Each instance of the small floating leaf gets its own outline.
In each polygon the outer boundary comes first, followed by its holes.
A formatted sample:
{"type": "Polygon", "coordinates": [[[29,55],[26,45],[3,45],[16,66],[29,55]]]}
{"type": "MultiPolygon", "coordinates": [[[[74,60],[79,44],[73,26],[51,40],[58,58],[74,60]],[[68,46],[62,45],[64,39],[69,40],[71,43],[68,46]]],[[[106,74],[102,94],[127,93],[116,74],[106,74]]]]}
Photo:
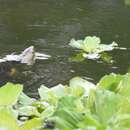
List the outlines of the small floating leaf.
{"type": "Polygon", "coordinates": [[[70,58],[69,57],[69,61],[74,62],[81,62],[85,60],[85,56],[84,58],[83,53],[78,53],[80,54],[75,54],[77,55],[70,58]]]}
{"type": "Polygon", "coordinates": [[[101,59],[105,62],[111,64],[114,62],[112,58],[113,57],[108,54],[104,52],[101,54],[101,59]]]}
{"type": "Polygon", "coordinates": [[[77,40],[77,41],[74,39],[72,39],[69,44],[71,46],[75,48],[81,49],[82,47],[83,40],[77,40]]]}

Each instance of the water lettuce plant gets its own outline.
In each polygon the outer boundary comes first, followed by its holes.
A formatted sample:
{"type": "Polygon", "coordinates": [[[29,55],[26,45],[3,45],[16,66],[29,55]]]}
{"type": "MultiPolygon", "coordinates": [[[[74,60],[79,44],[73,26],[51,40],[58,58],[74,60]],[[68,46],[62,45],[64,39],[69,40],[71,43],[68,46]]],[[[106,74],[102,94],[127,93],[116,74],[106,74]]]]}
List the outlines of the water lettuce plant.
{"type": "Polygon", "coordinates": [[[111,51],[116,48],[118,48],[118,44],[114,42],[113,42],[110,44],[101,44],[101,39],[99,37],[93,36],[88,36],[83,40],[78,40],[72,39],[69,44],[71,46],[74,48],[80,49],[81,51],[80,56],[82,56],[82,58],[93,59],[98,59],[102,57],[103,59],[104,55],[101,54],[108,51],[111,51]]]}
{"type": "Polygon", "coordinates": [[[51,88],[49,88],[43,85],[38,89],[39,98],[35,99],[30,97],[23,93],[23,86],[19,84],[8,83],[4,86],[0,88],[0,130],[60,130],[130,130],[130,122],[129,124],[130,118],[130,73],[125,74],[123,75],[111,73],[111,74],[103,76],[100,81],[96,85],[86,80],[79,77],[74,77],[76,78],[71,79],[68,85],[64,85],[60,84],[51,88]]]}

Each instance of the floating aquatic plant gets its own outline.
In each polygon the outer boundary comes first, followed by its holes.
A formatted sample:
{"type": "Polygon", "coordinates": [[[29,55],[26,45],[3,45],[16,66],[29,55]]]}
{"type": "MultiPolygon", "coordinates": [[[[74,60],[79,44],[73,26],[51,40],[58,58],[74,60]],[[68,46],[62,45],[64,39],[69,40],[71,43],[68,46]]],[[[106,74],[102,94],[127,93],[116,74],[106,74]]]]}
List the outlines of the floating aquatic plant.
{"type": "Polygon", "coordinates": [[[0,89],[0,100],[1,98],[0,107],[0,130],[60,130],[110,130],[130,130],[130,123],[129,125],[130,116],[130,74],[121,75],[112,73],[112,74],[102,77],[100,81],[96,85],[86,80],[79,77],[74,77],[76,78],[71,79],[68,85],[64,85],[60,84],[51,88],[49,88],[43,85],[38,89],[39,99],[30,98],[22,92],[23,86],[18,84],[13,84],[9,83],[4,86],[0,89]]]}
{"type": "Polygon", "coordinates": [[[78,40],[72,39],[69,44],[71,46],[74,48],[80,49],[82,51],[82,55],[84,58],[91,59],[98,59],[100,58],[102,53],[107,51],[111,51],[116,48],[118,48],[118,44],[115,42],[110,43],[112,44],[101,44],[101,39],[98,37],[94,36],[90,37],[92,36],[88,36],[83,40],[78,40]]]}

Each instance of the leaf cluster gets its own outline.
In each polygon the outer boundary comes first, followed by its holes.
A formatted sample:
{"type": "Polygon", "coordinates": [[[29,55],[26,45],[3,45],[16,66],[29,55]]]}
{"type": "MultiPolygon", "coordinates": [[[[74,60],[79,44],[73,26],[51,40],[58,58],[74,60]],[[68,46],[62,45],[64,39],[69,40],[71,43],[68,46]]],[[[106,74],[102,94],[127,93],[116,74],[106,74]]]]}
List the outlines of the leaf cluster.
{"type": "Polygon", "coordinates": [[[101,58],[104,61],[108,63],[114,62],[112,61],[112,57],[105,52],[110,51],[111,51],[115,49],[116,48],[118,48],[119,50],[118,44],[114,42],[113,42],[110,44],[101,44],[101,39],[99,37],[93,36],[88,36],[83,40],[78,40],[72,39],[69,44],[71,47],[76,48],[80,50],[81,50],[81,52],[75,56],[70,59],[73,61],[83,61],[85,58],[90,59],[97,59],[101,58]]]}
{"type": "Polygon", "coordinates": [[[30,98],[22,92],[23,86],[19,84],[8,83],[0,89],[0,130],[60,130],[130,130],[130,122],[129,124],[130,118],[130,74],[121,75],[112,73],[112,74],[102,77],[100,81],[96,85],[86,80],[79,77],[76,77],[70,80],[69,85],[64,85],[60,84],[51,88],[49,88],[43,85],[38,89],[39,95],[39,99],[30,98]]]}

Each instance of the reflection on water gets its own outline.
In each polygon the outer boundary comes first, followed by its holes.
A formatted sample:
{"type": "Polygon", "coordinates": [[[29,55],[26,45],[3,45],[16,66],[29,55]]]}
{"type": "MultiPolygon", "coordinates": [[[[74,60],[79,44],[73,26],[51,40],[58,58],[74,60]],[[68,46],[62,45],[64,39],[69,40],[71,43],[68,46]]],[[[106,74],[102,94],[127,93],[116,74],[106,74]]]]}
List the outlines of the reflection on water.
{"type": "Polygon", "coordinates": [[[114,72],[118,73],[125,73],[127,70],[130,63],[130,51],[128,50],[124,51],[118,50],[112,52],[113,57],[116,62],[112,65],[101,63],[94,61],[87,60],[81,63],[68,62],[68,57],[72,56],[75,52],[68,44],[71,38],[81,39],[88,35],[95,35],[99,36],[103,40],[102,43],[111,43],[114,39],[120,46],[130,48],[130,11],[130,7],[124,5],[124,0],[99,0],[101,1],[93,0],[53,0],[28,0],[30,1],[22,0],[1,0],[0,3],[0,55],[8,54],[13,51],[18,52],[31,45],[34,45],[39,52],[50,54],[53,58],[49,60],[37,62],[34,66],[30,67],[25,66],[21,65],[16,66],[19,72],[18,82],[25,82],[26,86],[25,90],[29,92],[35,92],[38,86],[43,83],[49,86],[53,86],[60,82],[64,83],[72,77],[77,75],[92,78],[95,83],[100,77],[106,73],[114,72]]]}

